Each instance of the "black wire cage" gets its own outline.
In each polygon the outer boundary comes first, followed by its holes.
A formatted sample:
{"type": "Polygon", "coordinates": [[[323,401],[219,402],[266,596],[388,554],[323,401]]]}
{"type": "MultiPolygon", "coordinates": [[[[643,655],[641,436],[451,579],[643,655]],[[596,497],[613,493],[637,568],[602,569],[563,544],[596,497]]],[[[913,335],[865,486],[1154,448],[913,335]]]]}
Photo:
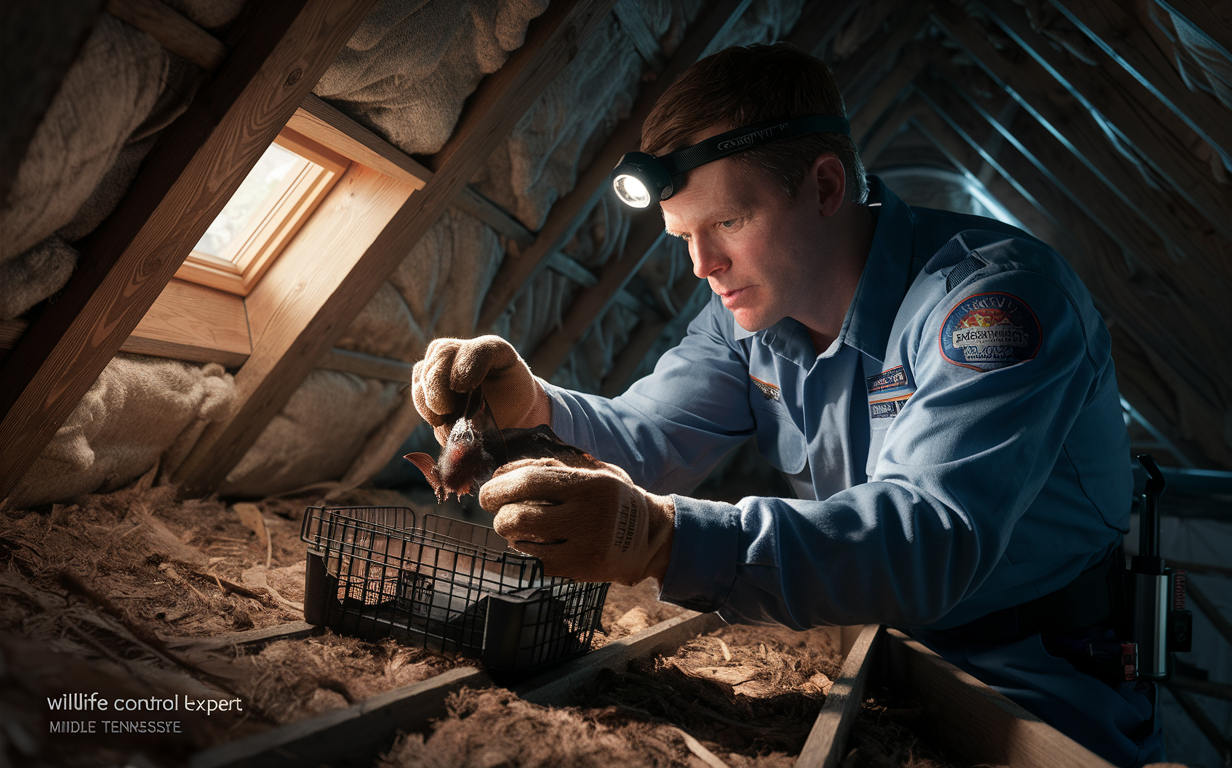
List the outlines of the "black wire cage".
{"type": "Polygon", "coordinates": [[[598,625],[608,585],[544,576],[542,561],[513,551],[493,529],[401,507],[307,507],[300,538],[309,545],[304,605],[306,622],[370,640],[390,637],[429,649],[479,657],[490,671],[520,676],[587,653],[598,625]]]}

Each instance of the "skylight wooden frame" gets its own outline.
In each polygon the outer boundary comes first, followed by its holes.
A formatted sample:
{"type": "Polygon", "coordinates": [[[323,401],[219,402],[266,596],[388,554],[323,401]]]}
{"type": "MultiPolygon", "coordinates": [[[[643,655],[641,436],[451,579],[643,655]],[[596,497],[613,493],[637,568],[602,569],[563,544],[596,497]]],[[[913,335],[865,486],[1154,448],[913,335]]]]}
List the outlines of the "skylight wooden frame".
{"type": "Polygon", "coordinates": [[[290,128],[284,128],[273,142],[301,158],[275,192],[266,199],[243,232],[235,237],[221,256],[193,250],[176,273],[177,278],[246,297],[286,246],[296,235],[350,165],[350,159],[328,147],[290,128]]]}

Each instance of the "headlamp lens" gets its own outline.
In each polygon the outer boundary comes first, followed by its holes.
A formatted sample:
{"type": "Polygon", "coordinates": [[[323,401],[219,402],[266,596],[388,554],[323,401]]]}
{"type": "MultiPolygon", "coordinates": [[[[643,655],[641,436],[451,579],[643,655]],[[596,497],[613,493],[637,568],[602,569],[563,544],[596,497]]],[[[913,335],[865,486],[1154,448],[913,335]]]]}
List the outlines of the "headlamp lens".
{"type": "Polygon", "coordinates": [[[620,174],[615,177],[613,184],[615,190],[620,199],[626,204],[639,209],[648,207],[651,201],[651,197],[644,183],[632,175],[620,174]]]}

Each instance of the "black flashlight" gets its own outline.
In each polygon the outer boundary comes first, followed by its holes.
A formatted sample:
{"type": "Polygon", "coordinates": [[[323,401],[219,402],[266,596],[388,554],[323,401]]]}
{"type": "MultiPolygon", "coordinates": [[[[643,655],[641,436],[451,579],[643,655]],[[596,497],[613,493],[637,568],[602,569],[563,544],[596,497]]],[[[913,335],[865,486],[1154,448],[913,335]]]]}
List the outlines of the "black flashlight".
{"type": "Polygon", "coordinates": [[[696,167],[730,155],[782,140],[813,133],[829,132],[849,135],[850,127],[846,118],[832,115],[814,115],[805,117],[776,119],[740,128],[713,136],[695,145],[658,157],[642,152],[625,153],[612,172],[613,186],[619,198],[633,208],[645,208],[653,203],[670,198],[681,187],[683,174],[696,167]]]}

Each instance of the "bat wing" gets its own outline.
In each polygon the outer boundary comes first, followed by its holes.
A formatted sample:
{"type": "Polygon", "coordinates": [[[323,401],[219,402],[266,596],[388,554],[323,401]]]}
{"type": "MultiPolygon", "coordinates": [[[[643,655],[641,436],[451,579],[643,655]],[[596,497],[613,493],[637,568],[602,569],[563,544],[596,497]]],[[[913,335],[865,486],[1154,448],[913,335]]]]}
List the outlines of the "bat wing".
{"type": "Polygon", "coordinates": [[[403,457],[422,471],[435,493],[440,497],[441,481],[436,468],[434,459],[426,453],[417,452],[407,454],[403,457]]]}

